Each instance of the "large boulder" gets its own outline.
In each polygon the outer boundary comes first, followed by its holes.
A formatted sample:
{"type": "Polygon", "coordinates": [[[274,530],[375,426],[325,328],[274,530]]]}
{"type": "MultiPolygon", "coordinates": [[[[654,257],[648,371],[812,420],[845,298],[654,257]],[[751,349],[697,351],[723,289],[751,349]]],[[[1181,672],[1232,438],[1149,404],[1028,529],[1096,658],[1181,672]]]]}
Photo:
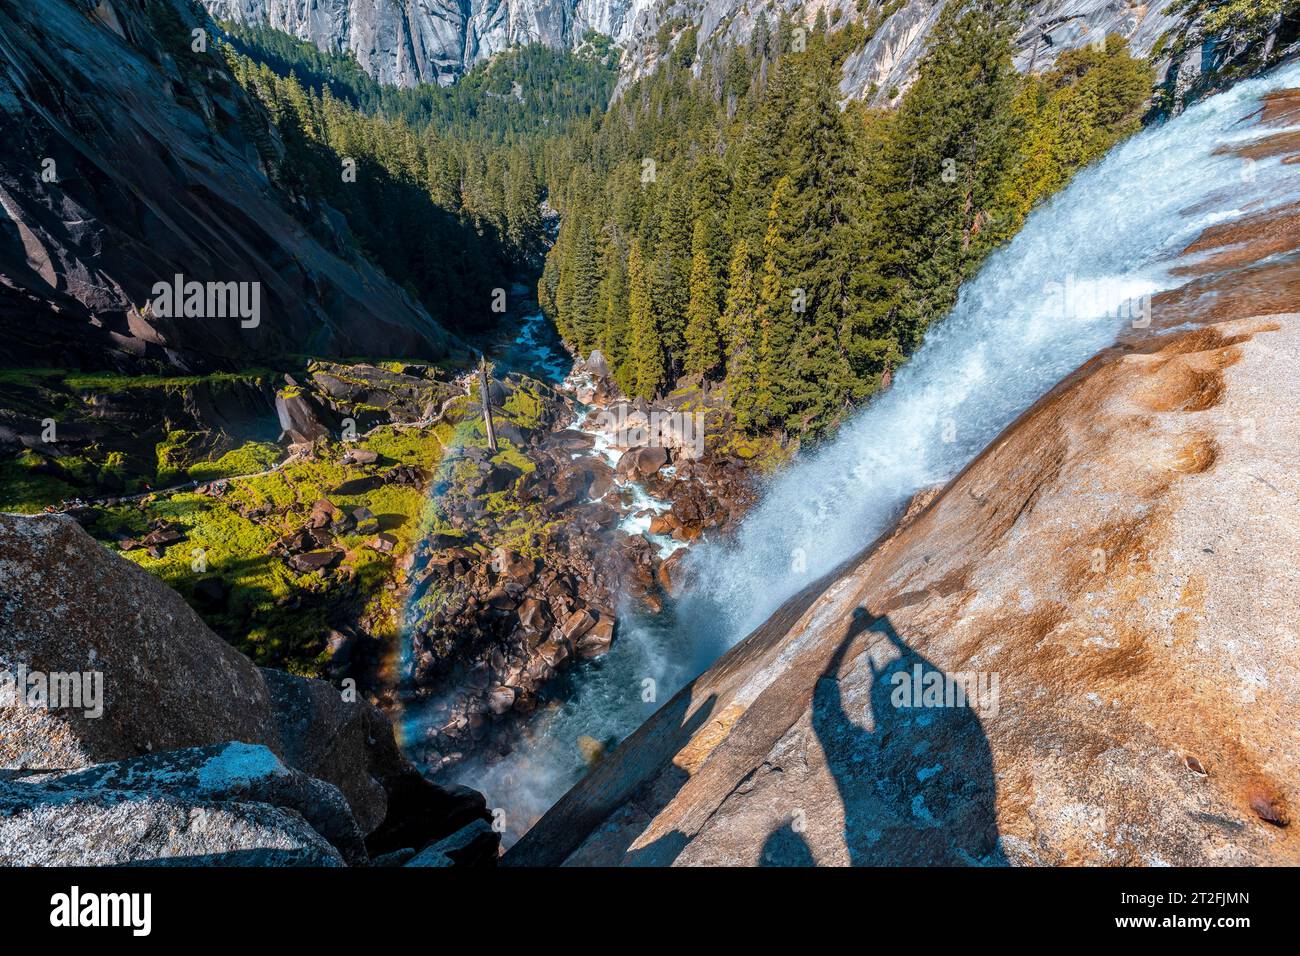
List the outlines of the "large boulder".
{"type": "Polygon", "coordinates": [[[102,716],[86,716],[91,707],[42,710],[10,706],[0,712],[0,766],[27,769],[68,769],[160,751],[238,740],[279,745],[275,714],[267,685],[257,667],[211,631],[175,590],[94,541],[73,519],[59,515],[28,517],[0,514],[0,668],[15,675],[21,666],[34,673],[102,674],[102,716]]]}
{"type": "Polygon", "coordinates": [[[641,480],[653,476],[668,463],[668,454],[666,448],[659,446],[638,446],[630,449],[623,453],[614,469],[619,476],[634,480],[641,480]]]}
{"type": "Polygon", "coordinates": [[[281,390],[276,396],[275,405],[281,431],[284,437],[293,443],[310,443],[319,438],[328,437],[331,431],[324,418],[323,412],[307,394],[295,388],[281,390]]]}
{"type": "Polygon", "coordinates": [[[133,864],[292,865],[335,866],[368,862],[361,834],[344,798],[334,787],[286,767],[265,747],[231,743],[203,748],[194,748],[93,766],[82,771],[10,775],[0,782],[0,865],[114,865],[133,864]]]}
{"type": "Polygon", "coordinates": [[[585,365],[588,372],[595,378],[608,378],[611,374],[607,360],[600,350],[593,350],[586,361],[585,365]]]}
{"type": "Polygon", "coordinates": [[[348,701],[330,684],[257,667],[213,633],[171,588],[97,543],[73,520],[61,515],[25,516],[0,515],[0,671],[15,675],[76,675],[83,696],[78,707],[32,708],[17,700],[0,710],[0,767],[21,771],[72,770],[151,754],[236,741],[264,746],[288,767],[328,784],[342,794],[372,853],[422,846],[487,815],[481,795],[459,788],[448,790],[426,782],[398,750],[388,719],[367,701],[348,701]]]}

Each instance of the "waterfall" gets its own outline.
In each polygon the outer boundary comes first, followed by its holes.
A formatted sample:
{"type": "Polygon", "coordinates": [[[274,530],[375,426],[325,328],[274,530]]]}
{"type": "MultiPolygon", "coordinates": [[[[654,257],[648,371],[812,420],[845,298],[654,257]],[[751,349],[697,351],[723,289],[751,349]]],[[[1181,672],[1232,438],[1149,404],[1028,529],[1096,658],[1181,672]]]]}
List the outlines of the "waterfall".
{"type": "Polygon", "coordinates": [[[762,622],[790,596],[861,549],[888,527],[913,493],[951,478],[1033,402],[1132,324],[1149,318],[1151,296],[1185,282],[1173,270],[1189,261],[1179,253],[1207,226],[1300,199],[1300,173],[1276,160],[1249,161],[1226,149],[1280,130],[1260,128],[1252,116],[1266,92],[1300,85],[1300,65],[1293,65],[1205,100],[1172,120],[1138,134],[1077,175],[1067,187],[1032,213],[1014,240],[989,258],[977,276],[963,287],[953,311],[930,328],[922,346],[896,375],[891,389],[874,399],[841,428],[834,440],[768,480],[759,503],[729,540],[695,546],[688,559],[693,583],[667,620],[625,615],[611,653],[568,674],[565,703],[538,717],[530,743],[492,766],[467,765],[460,780],[486,792],[490,806],[502,807],[515,834],[562,795],[585,771],[576,741],[585,735],[602,742],[622,739],[696,674],[762,622]]]}

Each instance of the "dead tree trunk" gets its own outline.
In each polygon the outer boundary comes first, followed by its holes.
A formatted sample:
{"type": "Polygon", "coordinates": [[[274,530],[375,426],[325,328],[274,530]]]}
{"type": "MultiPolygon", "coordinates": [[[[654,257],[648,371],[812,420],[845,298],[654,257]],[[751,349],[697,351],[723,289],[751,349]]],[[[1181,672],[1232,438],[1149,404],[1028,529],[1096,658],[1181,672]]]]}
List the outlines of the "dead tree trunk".
{"type": "Polygon", "coordinates": [[[494,453],[498,451],[492,415],[488,367],[485,357],[481,357],[479,372],[480,377],[481,402],[483,410],[488,447],[494,453]]]}

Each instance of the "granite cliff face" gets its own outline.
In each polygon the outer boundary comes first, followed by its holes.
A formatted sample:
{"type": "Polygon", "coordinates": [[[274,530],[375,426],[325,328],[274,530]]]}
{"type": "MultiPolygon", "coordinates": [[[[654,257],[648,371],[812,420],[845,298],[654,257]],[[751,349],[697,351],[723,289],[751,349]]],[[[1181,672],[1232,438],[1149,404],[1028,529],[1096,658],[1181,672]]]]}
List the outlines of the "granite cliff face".
{"type": "Polygon", "coordinates": [[[0,360],[12,365],[169,365],[195,369],[246,365],[289,354],[398,354],[437,357],[445,353],[450,337],[420,306],[358,253],[340,216],[328,208],[283,195],[268,179],[253,140],[276,150],[278,136],[212,53],[193,53],[190,30],[200,23],[179,5],[141,0],[51,0],[0,7],[0,136],[6,144],[0,163],[0,360]],[[155,284],[178,275],[197,282],[257,284],[259,313],[255,327],[238,318],[170,318],[148,308],[155,284]]]}
{"type": "MultiPolygon", "coordinates": [[[[1161,35],[1179,22],[1165,13],[1172,0],[1156,0],[1148,4],[1131,4],[1122,0],[1047,0],[1027,6],[1025,20],[1015,40],[1017,68],[1023,72],[1048,70],[1061,52],[1101,41],[1112,32],[1124,37],[1134,55],[1149,56],[1161,35]]],[[[945,0],[910,0],[885,20],[869,43],[846,60],[841,90],[847,97],[868,99],[875,105],[888,105],[909,85],[927,45],[928,37],[945,5],[945,0]]]]}
{"type": "Polygon", "coordinates": [[[408,87],[419,82],[449,83],[474,64],[511,45],[539,42],[555,47],[575,46],[590,28],[619,40],[627,38],[639,13],[649,6],[649,0],[360,0],[319,0],[310,4],[299,0],[202,0],[211,15],[217,19],[269,26],[308,41],[325,50],[353,52],[361,66],[382,82],[408,87]]]}
{"type": "MultiPolygon", "coordinates": [[[[880,28],[869,44],[846,61],[842,89],[846,97],[889,102],[888,91],[906,89],[946,0],[874,0],[861,6],[852,0],[504,0],[403,0],[391,3],[360,0],[202,0],[214,18],[269,25],[331,51],[352,51],[364,68],[381,81],[406,86],[419,82],[451,82],[466,68],[515,43],[539,42],[558,47],[576,46],[590,28],[611,37],[623,47],[623,82],[651,73],[666,51],[661,46],[661,29],[671,37],[694,25],[699,50],[715,43],[749,42],[762,13],[773,28],[782,13],[810,25],[822,10],[832,25],[882,19],[880,28]]],[[[1135,4],[1120,0],[1045,0],[1031,5],[1017,41],[1017,65],[1024,70],[1048,68],[1061,50],[1075,48],[1114,31],[1129,39],[1133,52],[1149,55],[1161,33],[1177,23],[1164,13],[1171,0],[1135,4]]]]}

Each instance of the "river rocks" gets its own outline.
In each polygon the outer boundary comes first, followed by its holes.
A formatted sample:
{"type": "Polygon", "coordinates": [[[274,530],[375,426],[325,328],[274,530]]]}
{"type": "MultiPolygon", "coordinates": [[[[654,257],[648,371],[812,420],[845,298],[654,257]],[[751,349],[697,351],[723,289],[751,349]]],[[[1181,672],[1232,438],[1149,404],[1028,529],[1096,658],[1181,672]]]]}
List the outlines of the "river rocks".
{"type": "Polygon", "coordinates": [[[595,617],[583,608],[573,613],[561,624],[560,631],[564,638],[571,643],[576,641],[595,625],[595,617]]]}
{"type": "Polygon", "coordinates": [[[674,596],[680,591],[682,570],[681,565],[689,552],[685,549],[678,549],[661,562],[657,571],[657,577],[660,588],[667,594],[674,596]]]}
{"type": "Polygon", "coordinates": [[[595,658],[607,652],[613,643],[615,628],[615,618],[608,612],[602,612],[600,617],[583,630],[574,642],[575,652],[583,659],[595,658]]]}
{"type": "MultiPolygon", "coordinates": [[[[526,470],[504,466],[482,447],[468,445],[458,466],[463,474],[440,494],[437,505],[455,534],[444,533],[417,544],[411,568],[411,651],[404,672],[407,697],[424,707],[423,740],[412,748],[431,771],[440,774],[470,755],[490,761],[509,750],[545,687],[566,667],[607,654],[618,637],[613,607],[622,596],[651,614],[662,609],[665,596],[658,574],[659,549],[644,536],[621,533],[615,527],[634,505],[629,482],[639,480],[670,504],[671,532],[688,539],[698,538],[706,528],[721,530],[749,504],[740,476],[744,466],[681,457],[686,475],[663,474],[676,452],[658,446],[632,449],[617,473],[596,450],[590,432],[558,428],[531,441],[526,470]],[[531,535],[512,530],[510,545],[498,541],[504,529],[537,528],[531,535]],[[711,504],[714,487],[729,496],[725,504],[711,504]]],[[[557,423],[573,419],[573,411],[554,395],[539,394],[542,420],[557,423]]],[[[511,378],[503,384],[513,392],[524,384],[511,378]]],[[[647,414],[649,405],[629,405],[636,414],[647,414]]]]}
{"type": "Polygon", "coordinates": [[[613,639],[613,614],[599,605],[609,593],[602,577],[592,584],[590,567],[580,577],[562,569],[571,558],[549,552],[546,566],[511,549],[499,547],[484,555],[464,548],[443,551],[429,557],[430,579],[439,581],[439,601],[422,616],[413,634],[413,658],[409,674],[417,688],[452,689],[452,699],[438,708],[427,741],[426,756],[435,771],[487,746],[507,746],[517,717],[535,709],[537,692],[554,676],[557,667],[576,656],[593,657],[607,650],[613,639]]]}
{"type": "Polygon", "coordinates": [[[593,350],[585,363],[586,371],[595,378],[605,379],[610,376],[610,369],[607,361],[601,350],[593,350]]]}
{"type": "Polygon", "coordinates": [[[516,698],[515,690],[506,686],[498,686],[490,691],[487,696],[487,702],[489,710],[498,716],[507,712],[514,705],[516,698]]]}
{"type": "Polygon", "coordinates": [[[652,447],[632,447],[621,456],[616,467],[616,473],[622,477],[638,480],[650,478],[669,462],[666,448],[656,446],[652,447]]]}
{"type": "Polygon", "coordinates": [[[548,435],[546,441],[547,447],[570,453],[578,453],[591,450],[594,443],[594,438],[589,432],[573,429],[565,429],[548,435]]]}
{"type": "Polygon", "coordinates": [[[487,469],[476,489],[489,494],[506,491],[512,488],[522,473],[519,469],[511,465],[502,463],[503,464],[493,464],[487,469]]]}

